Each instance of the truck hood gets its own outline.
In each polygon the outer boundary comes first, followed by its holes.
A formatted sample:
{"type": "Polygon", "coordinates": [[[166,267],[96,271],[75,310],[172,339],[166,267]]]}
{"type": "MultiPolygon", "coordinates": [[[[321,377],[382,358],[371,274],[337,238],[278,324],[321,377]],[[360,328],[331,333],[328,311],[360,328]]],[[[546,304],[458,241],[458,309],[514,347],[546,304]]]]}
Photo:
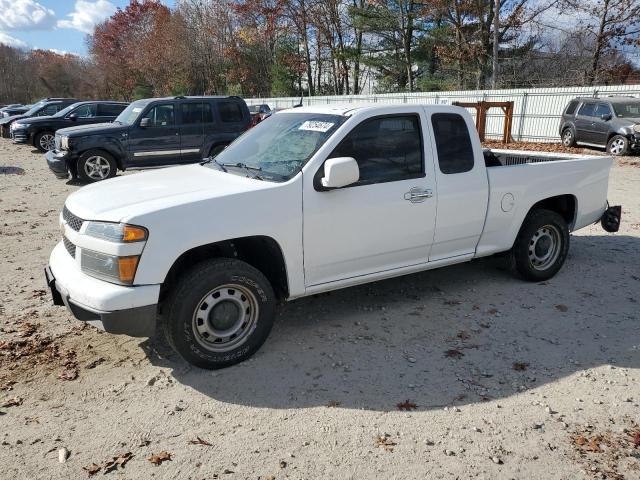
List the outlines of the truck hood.
{"type": "Polygon", "coordinates": [[[49,116],[40,116],[38,117],[25,117],[17,120],[17,124],[18,123],[39,124],[40,123],[50,122],[61,117],[49,116]]]}
{"type": "Polygon", "coordinates": [[[74,214],[86,220],[99,220],[117,222],[125,222],[143,215],[196,202],[272,188],[276,188],[280,184],[252,179],[238,174],[227,173],[196,164],[192,165],[166,168],[127,175],[86,186],[71,194],[67,199],[65,205],[74,214]]]}
{"type": "Polygon", "coordinates": [[[57,133],[71,137],[78,137],[88,135],[101,134],[116,133],[128,130],[128,125],[117,124],[115,123],[99,123],[97,124],[81,125],[59,129],[57,133]]]}

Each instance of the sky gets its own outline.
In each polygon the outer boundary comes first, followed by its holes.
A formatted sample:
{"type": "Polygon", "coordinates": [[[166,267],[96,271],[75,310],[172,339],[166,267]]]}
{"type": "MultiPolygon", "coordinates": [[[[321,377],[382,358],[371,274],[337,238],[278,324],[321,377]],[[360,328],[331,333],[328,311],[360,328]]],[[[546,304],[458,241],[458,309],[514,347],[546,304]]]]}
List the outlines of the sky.
{"type": "MultiPolygon", "coordinates": [[[[117,8],[125,8],[130,0],[0,0],[0,43],[23,48],[36,48],[81,55],[85,55],[87,51],[85,39],[86,35],[92,32],[95,24],[103,21],[115,12],[117,8]]],[[[175,0],[161,0],[165,5],[174,6],[175,0]]]]}

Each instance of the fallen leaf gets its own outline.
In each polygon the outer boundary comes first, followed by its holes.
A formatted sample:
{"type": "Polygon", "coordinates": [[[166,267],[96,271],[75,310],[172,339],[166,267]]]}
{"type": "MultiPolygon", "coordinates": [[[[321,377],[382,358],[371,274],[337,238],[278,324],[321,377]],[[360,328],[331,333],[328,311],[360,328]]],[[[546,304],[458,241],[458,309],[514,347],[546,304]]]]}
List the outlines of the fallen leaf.
{"type": "Polygon", "coordinates": [[[327,403],[327,407],[329,408],[333,408],[337,407],[341,405],[341,402],[333,400],[331,400],[327,403]]]}
{"type": "Polygon", "coordinates": [[[58,374],[57,378],[62,380],[71,381],[77,379],[79,374],[77,367],[72,367],[64,370],[58,374]]]}
{"type": "Polygon", "coordinates": [[[387,434],[383,435],[380,435],[376,436],[376,438],[375,442],[376,446],[381,447],[386,451],[389,452],[393,452],[393,447],[397,445],[395,442],[393,442],[387,434]]]}
{"type": "Polygon", "coordinates": [[[529,364],[525,362],[514,362],[512,368],[517,371],[524,371],[528,369],[529,364]]]}
{"type": "Polygon", "coordinates": [[[416,409],[417,405],[409,400],[408,399],[403,402],[397,404],[396,406],[398,410],[411,411],[416,409]]]}
{"type": "Polygon", "coordinates": [[[197,440],[191,440],[190,439],[189,444],[198,445],[211,446],[213,445],[209,442],[200,438],[201,437],[197,437],[196,436],[197,440]]]}
{"type": "Polygon", "coordinates": [[[636,432],[633,436],[633,442],[635,447],[640,447],[640,432],[636,432]]]}
{"type": "Polygon", "coordinates": [[[173,460],[171,459],[172,454],[166,451],[163,451],[158,454],[152,454],[147,460],[154,464],[155,465],[159,465],[163,463],[165,461],[169,461],[173,460]]]}
{"type": "Polygon", "coordinates": [[[450,358],[461,359],[464,355],[464,353],[459,350],[455,349],[450,349],[444,352],[445,357],[450,358]]]}
{"type": "Polygon", "coordinates": [[[104,463],[103,467],[104,471],[103,473],[106,474],[117,469],[120,465],[123,469],[126,464],[134,455],[130,451],[125,453],[121,454],[104,463]]]}
{"type": "Polygon", "coordinates": [[[574,441],[577,445],[582,446],[586,444],[587,443],[587,439],[583,436],[581,435],[577,437],[576,437],[574,441]]]}
{"type": "Polygon", "coordinates": [[[555,305],[555,307],[558,311],[562,312],[566,312],[568,311],[568,307],[566,305],[562,304],[557,304],[559,305],[555,305]]]}
{"type": "Polygon", "coordinates": [[[83,470],[87,471],[88,475],[91,476],[97,473],[101,470],[101,466],[94,463],[90,465],[83,467],[82,466],[83,470]]]}
{"type": "Polygon", "coordinates": [[[22,405],[23,401],[24,400],[20,397],[13,397],[1,405],[0,406],[1,407],[5,408],[22,405]]]}

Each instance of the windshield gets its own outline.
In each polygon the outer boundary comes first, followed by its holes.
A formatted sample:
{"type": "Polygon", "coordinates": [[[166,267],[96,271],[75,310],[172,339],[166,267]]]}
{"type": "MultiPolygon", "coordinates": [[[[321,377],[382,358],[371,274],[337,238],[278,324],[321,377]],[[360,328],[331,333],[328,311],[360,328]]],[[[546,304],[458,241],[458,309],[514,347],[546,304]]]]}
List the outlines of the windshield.
{"type": "Polygon", "coordinates": [[[261,105],[259,105],[248,106],[250,113],[258,113],[260,106],[261,105]]]}
{"type": "Polygon", "coordinates": [[[40,101],[32,106],[26,113],[26,116],[31,116],[38,112],[43,105],[47,102],[45,101],[40,101]]]}
{"type": "Polygon", "coordinates": [[[141,113],[149,102],[150,101],[137,101],[132,103],[125,109],[121,112],[119,116],[115,119],[115,123],[119,123],[127,125],[131,125],[136,122],[141,113]]]}
{"type": "Polygon", "coordinates": [[[75,108],[80,105],[81,105],[81,102],[73,104],[72,104],[53,115],[55,117],[63,117],[65,116],[75,108]]]}
{"type": "Polygon", "coordinates": [[[640,101],[630,101],[626,103],[612,103],[617,117],[626,118],[628,117],[633,118],[640,118],[640,101]]]}
{"type": "MultiPolygon", "coordinates": [[[[260,178],[275,181],[286,181],[293,177],[344,121],[346,117],[335,115],[304,113],[281,113],[272,116],[241,136],[215,158],[216,162],[205,164],[211,168],[219,168],[219,163],[230,168],[240,163],[252,170],[259,170],[260,178]]],[[[244,174],[247,169],[239,166],[237,172],[244,174]]]]}

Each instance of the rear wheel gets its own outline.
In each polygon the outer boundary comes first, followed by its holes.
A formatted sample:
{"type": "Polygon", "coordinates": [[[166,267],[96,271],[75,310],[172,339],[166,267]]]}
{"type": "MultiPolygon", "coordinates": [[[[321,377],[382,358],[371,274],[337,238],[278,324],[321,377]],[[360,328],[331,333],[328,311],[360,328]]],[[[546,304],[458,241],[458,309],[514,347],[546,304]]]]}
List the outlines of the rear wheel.
{"type": "Polygon", "coordinates": [[[112,156],[105,152],[93,150],[91,150],[82,154],[78,161],[77,168],[77,175],[79,179],[85,182],[94,182],[114,177],[117,172],[117,165],[112,156]]]}
{"type": "Polygon", "coordinates": [[[629,150],[629,142],[627,138],[621,135],[616,135],[610,139],[607,146],[607,151],[611,154],[617,156],[622,156],[627,154],[629,150]]]}
{"type": "Polygon", "coordinates": [[[525,279],[531,281],[542,281],[553,277],[561,268],[567,256],[569,248],[569,231],[567,223],[562,216],[552,210],[538,209],[529,213],[524,221],[511,252],[516,271],[525,279]]]}
{"type": "Polygon", "coordinates": [[[34,139],[34,143],[37,149],[41,152],[45,153],[49,151],[54,150],[55,146],[55,136],[52,132],[48,132],[44,131],[46,132],[41,132],[36,135],[34,139]]]}
{"type": "Polygon", "coordinates": [[[223,368],[241,362],[255,353],[265,341],[272,327],[275,317],[276,299],[270,283],[261,272],[245,262],[232,259],[214,259],[197,264],[183,275],[163,303],[161,319],[165,336],[171,347],[188,362],[201,368],[212,369],[223,368]]]}
{"type": "Polygon", "coordinates": [[[572,129],[568,128],[563,131],[562,136],[562,142],[563,146],[568,148],[576,146],[575,145],[575,136],[572,129]]]}

